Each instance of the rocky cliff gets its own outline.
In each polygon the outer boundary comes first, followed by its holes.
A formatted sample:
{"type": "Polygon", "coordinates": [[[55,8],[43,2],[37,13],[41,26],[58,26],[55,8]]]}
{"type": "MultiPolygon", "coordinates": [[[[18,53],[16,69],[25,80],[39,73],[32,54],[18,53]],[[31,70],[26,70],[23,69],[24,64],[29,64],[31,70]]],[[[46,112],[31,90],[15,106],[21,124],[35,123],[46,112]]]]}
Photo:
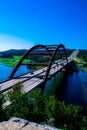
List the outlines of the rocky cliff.
{"type": "Polygon", "coordinates": [[[59,129],[46,125],[42,125],[28,121],[24,119],[14,117],[8,120],[9,121],[4,121],[0,123],[0,130],[59,130],[59,129]]]}

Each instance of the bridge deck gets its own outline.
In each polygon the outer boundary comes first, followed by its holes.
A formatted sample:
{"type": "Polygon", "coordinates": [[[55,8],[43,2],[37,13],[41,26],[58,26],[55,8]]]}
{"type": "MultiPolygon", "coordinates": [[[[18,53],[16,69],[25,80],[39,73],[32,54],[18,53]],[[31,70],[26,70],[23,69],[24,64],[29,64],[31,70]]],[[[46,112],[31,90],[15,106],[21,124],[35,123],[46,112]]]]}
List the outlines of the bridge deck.
{"type": "MultiPolygon", "coordinates": [[[[43,83],[43,77],[45,73],[45,72],[47,69],[47,67],[44,68],[36,71],[35,70],[32,74],[30,73],[26,74],[21,76],[17,78],[12,79],[2,83],[0,83],[0,92],[2,93],[7,91],[13,87],[15,83],[16,84],[19,80],[19,82],[22,82],[24,87],[23,88],[24,91],[27,92],[28,92],[39,85],[43,83]]],[[[50,72],[48,78],[49,78],[56,73],[66,66],[67,63],[65,59],[62,63],[61,61],[60,64],[56,64],[58,63],[52,65],[52,66],[50,70],[50,72]]],[[[69,59],[68,62],[69,63],[73,60],[69,59]]]]}

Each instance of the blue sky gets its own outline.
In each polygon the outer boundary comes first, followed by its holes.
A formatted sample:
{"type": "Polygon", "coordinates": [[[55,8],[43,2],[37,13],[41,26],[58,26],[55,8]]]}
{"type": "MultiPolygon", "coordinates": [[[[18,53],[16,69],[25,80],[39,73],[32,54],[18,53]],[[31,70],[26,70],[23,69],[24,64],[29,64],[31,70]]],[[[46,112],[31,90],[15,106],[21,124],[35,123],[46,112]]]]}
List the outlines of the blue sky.
{"type": "Polygon", "coordinates": [[[39,44],[55,44],[62,43],[64,44],[66,48],[78,48],[87,49],[87,0],[0,0],[0,51],[5,50],[17,48],[19,49],[23,48],[27,48],[27,49],[34,45],[39,44]]]}

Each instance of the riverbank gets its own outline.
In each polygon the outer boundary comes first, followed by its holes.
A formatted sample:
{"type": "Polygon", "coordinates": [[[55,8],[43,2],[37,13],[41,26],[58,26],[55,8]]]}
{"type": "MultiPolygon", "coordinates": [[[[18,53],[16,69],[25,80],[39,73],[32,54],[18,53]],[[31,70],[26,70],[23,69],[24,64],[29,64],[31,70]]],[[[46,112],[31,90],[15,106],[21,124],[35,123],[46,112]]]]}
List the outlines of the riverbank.
{"type": "Polygon", "coordinates": [[[79,70],[79,71],[86,72],[87,72],[87,50],[79,50],[79,52],[76,59],[75,57],[73,61],[76,63],[76,64],[79,70]]]}
{"type": "Polygon", "coordinates": [[[74,58],[73,61],[75,63],[78,70],[78,71],[82,71],[87,72],[87,64],[81,57],[81,59],[77,57],[78,58],[74,58]]]}
{"type": "MultiPolygon", "coordinates": [[[[13,58],[0,58],[0,64],[3,64],[7,66],[8,67],[15,67],[21,58],[21,56],[13,56],[13,58]]],[[[30,66],[28,67],[27,65],[27,69],[34,69],[32,70],[36,69],[40,69],[44,67],[40,66],[30,66]]],[[[24,59],[23,63],[31,63],[33,61],[29,59],[24,59]]]]}
{"type": "MultiPolygon", "coordinates": [[[[13,58],[1,58],[0,56],[0,63],[2,63],[6,65],[6,66],[10,66],[13,67],[18,63],[21,58],[21,56],[13,56],[13,58]]],[[[26,59],[22,62],[24,63],[31,62],[31,60],[27,59],[26,59]]]]}

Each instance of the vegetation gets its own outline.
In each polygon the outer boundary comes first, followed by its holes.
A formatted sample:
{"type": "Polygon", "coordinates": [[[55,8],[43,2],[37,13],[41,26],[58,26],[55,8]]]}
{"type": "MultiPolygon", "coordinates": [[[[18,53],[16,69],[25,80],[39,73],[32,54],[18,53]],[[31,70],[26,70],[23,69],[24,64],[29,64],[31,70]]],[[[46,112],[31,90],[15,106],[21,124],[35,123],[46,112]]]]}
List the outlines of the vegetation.
{"type": "Polygon", "coordinates": [[[4,120],[3,119],[3,115],[4,115],[2,106],[4,102],[4,97],[0,92],[0,121],[4,120]]]}
{"type": "MultiPolygon", "coordinates": [[[[0,63],[3,63],[8,66],[15,66],[18,62],[20,60],[21,56],[13,56],[13,58],[0,58],[0,63]]],[[[31,60],[27,59],[26,59],[22,62],[24,63],[31,62],[31,60]]]]}
{"type": "Polygon", "coordinates": [[[77,65],[78,69],[82,70],[83,71],[87,72],[87,50],[79,50],[78,57],[73,59],[73,62],[77,65]]]}
{"type": "MultiPolygon", "coordinates": [[[[50,96],[43,94],[41,90],[39,89],[34,90],[27,94],[23,95],[23,92],[21,90],[22,84],[20,83],[19,82],[11,92],[8,92],[7,96],[10,102],[12,102],[12,104],[4,109],[1,114],[0,117],[3,117],[3,121],[4,120],[8,119],[7,120],[11,117],[14,116],[22,118],[35,122],[43,124],[45,123],[50,125],[53,126],[66,130],[71,130],[78,129],[85,130],[87,127],[87,119],[86,117],[81,115],[80,112],[82,109],[82,107],[80,106],[75,106],[71,104],[65,104],[65,102],[61,102],[54,97],[56,96],[50,95],[50,96]]],[[[0,102],[1,104],[3,103],[1,102],[0,102]]]]}
{"type": "MultiPolygon", "coordinates": [[[[86,130],[87,128],[87,117],[82,115],[81,114],[82,107],[80,106],[76,106],[71,104],[67,104],[64,102],[62,102],[57,99],[56,99],[54,95],[49,95],[49,96],[42,93],[43,92],[39,89],[34,90],[27,94],[24,94],[22,90],[22,84],[20,83],[16,83],[18,84],[14,85],[13,90],[9,91],[6,95],[6,99],[10,101],[11,103],[12,104],[4,109],[2,109],[2,105],[4,101],[4,98],[2,94],[0,94],[0,121],[7,120],[11,117],[14,116],[22,118],[35,122],[43,124],[45,123],[62,129],[65,130],[73,130],[77,129],[82,130],[86,130]]],[[[74,62],[80,66],[83,61],[84,57],[80,55],[79,56],[80,60],[78,59],[74,59],[74,62]]],[[[18,56],[13,56],[13,58],[8,58],[10,63],[11,59],[13,60],[12,62],[16,61],[17,63],[20,58],[21,58],[18,54],[18,56]]],[[[42,62],[44,58],[44,56],[42,60],[42,58],[35,57],[31,57],[30,61],[31,60],[34,58],[34,60],[38,60],[38,62],[42,62]]],[[[4,62],[5,64],[6,62],[6,58],[3,58],[4,62]]],[[[46,60],[44,61],[46,62],[49,60],[45,57],[46,60]]],[[[27,58],[24,62],[26,62],[27,58]]],[[[85,61],[86,63],[86,60],[85,61]]]]}
{"type": "MultiPolygon", "coordinates": [[[[2,52],[0,52],[0,63],[3,63],[8,66],[15,66],[17,64],[21,57],[26,51],[25,49],[21,50],[10,50],[2,52]]],[[[40,63],[45,62],[43,63],[48,63],[50,57],[45,55],[44,56],[40,55],[29,55],[31,56],[27,56],[25,60],[24,59],[23,63],[31,62],[31,61],[35,63],[35,62],[40,63]]],[[[67,56],[71,55],[70,54],[73,50],[68,49],[66,50],[67,52],[67,56]]],[[[61,52],[57,52],[61,55],[57,55],[55,58],[57,57],[57,59],[60,59],[62,55],[61,52]]],[[[36,66],[35,69],[42,68],[41,66],[36,66]]],[[[30,67],[33,68],[35,67],[30,67]]]]}
{"type": "Polygon", "coordinates": [[[78,58],[79,57],[81,59],[83,59],[87,64],[87,50],[79,50],[78,58]]]}
{"type": "Polygon", "coordinates": [[[19,99],[24,93],[22,90],[23,85],[21,84],[23,83],[19,82],[18,83],[14,85],[12,90],[8,91],[7,95],[6,93],[7,100],[8,100],[12,103],[19,99]]]}
{"type": "Polygon", "coordinates": [[[12,58],[15,54],[15,56],[19,55],[22,56],[26,51],[26,49],[14,50],[16,49],[10,49],[12,50],[8,50],[6,51],[0,52],[0,57],[3,58],[12,58]]]}

